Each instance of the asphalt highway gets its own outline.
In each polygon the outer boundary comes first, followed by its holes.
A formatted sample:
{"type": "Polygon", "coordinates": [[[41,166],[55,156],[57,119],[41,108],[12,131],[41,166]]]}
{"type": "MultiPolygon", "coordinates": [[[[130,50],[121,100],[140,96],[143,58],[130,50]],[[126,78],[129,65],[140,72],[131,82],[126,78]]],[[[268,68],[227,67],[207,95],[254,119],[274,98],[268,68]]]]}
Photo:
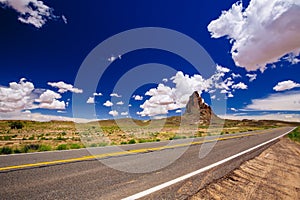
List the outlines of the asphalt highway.
{"type": "MultiPolygon", "coordinates": [[[[251,132],[214,137],[198,138],[192,141],[191,139],[175,140],[171,142],[144,143],[142,144],[95,148],[66,151],[48,152],[0,156],[0,199],[118,199],[122,199],[169,181],[212,164],[267,141],[292,130],[291,126],[269,130],[251,132]]],[[[172,199],[180,193],[187,193],[178,186],[156,192],[143,198],[147,199],[172,199]]],[[[230,161],[225,168],[230,169],[230,161]]],[[[183,199],[187,196],[183,196],[178,199],[183,199]]]]}

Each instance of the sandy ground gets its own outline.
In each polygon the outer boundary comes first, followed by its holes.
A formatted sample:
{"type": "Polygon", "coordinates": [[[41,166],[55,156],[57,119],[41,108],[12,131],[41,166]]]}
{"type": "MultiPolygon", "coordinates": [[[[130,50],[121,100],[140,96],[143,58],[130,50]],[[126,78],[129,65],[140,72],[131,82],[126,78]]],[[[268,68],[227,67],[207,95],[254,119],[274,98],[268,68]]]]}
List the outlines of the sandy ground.
{"type": "Polygon", "coordinates": [[[213,199],[220,200],[218,199],[242,200],[258,199],[271,200],[280,199],[285,200],[290,199],[295,200],[300,199],[300,144],[295,143],[286,138],[284,138],[272,146],[257,157],[244,163],[237,169],[225,177],[210,184],[201,190],[191,198],[191,200],[208,199],[213,199]]]}

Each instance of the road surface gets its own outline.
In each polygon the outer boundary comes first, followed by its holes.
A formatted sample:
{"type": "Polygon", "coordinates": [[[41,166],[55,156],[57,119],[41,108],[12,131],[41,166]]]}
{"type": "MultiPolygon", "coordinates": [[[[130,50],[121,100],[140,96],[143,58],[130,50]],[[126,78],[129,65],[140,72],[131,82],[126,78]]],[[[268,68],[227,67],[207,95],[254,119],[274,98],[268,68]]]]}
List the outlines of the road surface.
{"type": "MultiPolygon", "coordinates": [[[[285,127],[276,129],[228,135],[224,135],[219,138],[212,137],[200,138],[193,141],[193,145],[188,145],[191,140],[177,140],[170,144],[162,142],[120,146],[119,150],[114,147],[107,147],[55,152],[46,152],[40,153],[0,156],[0,199],[120,199],[125,198],[141,192],[217,162],[231,156],[263,143],[290,131],[292,127],[285,127]],[[210,144],[215,144],[211,151],[207,155],[201,154],[199,157],[199,151],[201,147],[203,152],[208,152],[212,145],[210,144]]],[[[238,161],[234,162],[230,161],[219,168],[207,172],[200,176],[196,176],[190,179],[155,192],[144,197],[144,199],[184,199],[194,190],[201,185],[206,184],[211,179],[218,178],[226,173],[242,161],[249,159],[246,154],[238,161]]]]}

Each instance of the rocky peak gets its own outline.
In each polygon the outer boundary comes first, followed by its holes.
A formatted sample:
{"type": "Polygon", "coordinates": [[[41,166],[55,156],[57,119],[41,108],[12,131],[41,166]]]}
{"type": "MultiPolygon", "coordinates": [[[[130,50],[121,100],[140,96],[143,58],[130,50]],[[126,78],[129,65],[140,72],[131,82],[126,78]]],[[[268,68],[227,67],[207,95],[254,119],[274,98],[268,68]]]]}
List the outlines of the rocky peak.
{"type": "Polygon", "coordinates": [[[212,117],[217,117],[213,112],[210,106],[206,104],[197,91],[195,91],[189,98],[189,100],[186,106],[186,110],[184,116],[188,117],[190,121],[194,122],[198,122],[206,124],[209,123],[212,117]]]}

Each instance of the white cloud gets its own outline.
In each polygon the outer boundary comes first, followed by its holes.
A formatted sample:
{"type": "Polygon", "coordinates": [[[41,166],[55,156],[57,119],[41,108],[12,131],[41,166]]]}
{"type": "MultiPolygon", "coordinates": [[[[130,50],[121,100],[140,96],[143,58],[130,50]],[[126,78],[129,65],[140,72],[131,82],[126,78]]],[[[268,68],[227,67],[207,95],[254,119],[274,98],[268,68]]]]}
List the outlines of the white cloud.
{"type": "Polygon", "coordinates": [[[122,97],[122,96],[116,93],[114,93],[110,94],[111,97],[115,97],[119,98],[122,97]]]}
{"type": "Polygon", "coordinates": [[[169,81],[167,80],[169,79],[165,78],[161,80],[165,83],[169,81]]]}
{"type": "Polygon", "coordinates": [[[244,90],[248,88],[248,86],[241,82],[237,83],[239,84],[232,85],[232,88],[235,89],[240,89],[244,90]]]}
{"type": "Polygon", "coordinates": [[[101,93],[93,93],[93,96],[103,96],[103,94],[101,93]]]}
{"type": "Polygon", "coordinates": [[[109,62],[113,62],[117,59],[121,59],[123,57],[121,55],[115,56],[113,55],[107,59],[109,62]]]}
{"type": "Polygon", "coordinates": [[[231,9],[227,11],[223,11],[220,17],[209,24],[207,29],[210,31],[213,38],[219,38],[227,35],[233,45],[232,44],[231,55],[237,66],[244,67],[249,71],[253,71],[259,69],[262,71],[266,68],[266,65],[276,62],[285,55],[292,52],[293,57],[298,56],[300,52],[300,23],[299,19],[300,7],[300,0],[251,0],[248,7],[244,9],[241,1],[233,4],[231,9]]]}
{"type": "MultiPolygon", "coordinates": [[[[39,0],[0,0],[0,4],[4,5],[8,7],[12,8],[19,13],[19,15],[18,20],[23,23],[27,24],[31,24],[37,28],[41,28],[47,21],[48,20],[53,18],[57,18],[57,16],[53,15],[52,10],[53,12],[53,9],[43,3],[43,1],[39,0]]],[[[66,19],[63,15],[63,20],[66,21],[66,19]]]]}
{"type": "Polygon", "coordinates": [[[62,110],[58,110],[57,113],[67,113],[67,112],[62,110]]]}
{"type": "Polygon", "coordinates": [[[138,95],[134,95],[133,98],[137,101],[142,101],[143,100],[143,96],[138,95]]]}
{"type": "Polygon", "coordinates": [[[30,114],[32,112],[30,110],[26,110],[21,113],[27,114],[30,114]]]}
{"type": "Polygon", "coordinates": [[[300,61],[300,59],[297,58],[295,54],[296,53],[290,53],[285,57],[282,59],[285,60],[291,63],[292,64],[298,64],[300,61]]]}
{"type": "Polygon", "coordinates": [[[36,102],[43,103],[52,103],[54,99],[60,99],[62,96],[59,94],[55,92],[50,90],[46,90],[45,92],[41,94],[39,98],[35,100],[36,102]]]}
{"type": "Polygon", "coordinates": [[[174,111],[177,113],[181,113],[183,111],[179,110],[174,111]]]}
{"type": "Polygon", "coordinates": [[[0,113],[5,112],[11,112],[20,111],[26,109],[30,109],[34,107],[33,103],[34,99],[33,95],[34,87],[33,83],[29,82],[28,83],[25,79],[21,79],[18,83],[14,82],[10,82],[9,87],[0,87],[0,113]]]}
{"type": "MultiPolygon", "coordinates": [[[[248,87],[243,83],[239,83],[235,85],[232,77],[228,77],[224,82],[222,79],[226,74],[230,72],[230,69],[217,65],[215,74],[213,74],[209,79],[205,79],[200,75],[196,74],[192,76],[186,75],[179,71],[170,79],[175,86],[176,87],[170,87],[164,84],[159,84],[157,88],[152,88],[144,94],[151,97],[147,100],[140,106],[143,110],[137,113],[142,116],[148,116],[163,115],[167,114],[171,110],[176,110],[180,108],[184,108],[190,96],[194,91],[198,91],[200,95],[204,91],[211,93],[215,93],[217,89],[222,93],[227,94],[228,99],[233,97],[232,91],[236,89],[245,89],[248,87]]],[[[216,98],[215,94],[212,99],[216,98]]]]}
{"type": "Polygon", "coordinates": [[[257,74],[246,74],[246,75],[249,79],[250,82],[254,81],[257,77],[257,74]]]}
{"type": "Polygon", "coordinates": [[[232,92],[228,93],[227,97],[229,98],[233,98],[235,96],[231,93],[232,92]]]}
{"type": "Polygon", "coordinates": [[[229,114],[222,116],[218,116],[224,119],[240,120],[244,119],[259,120],[276,120],[294,122],[300,122],[300,115],[298,114],[284,114],[280,113],[270,114],[252,115],[244,115],[247,113],[239,113],[242,115],[233,114],[235,115],[227,115],[229,114]]]}
{"type": "Polygon", "coordinates": [[[129,103],[128,107],[132,107],[131,103],[130,105],[129,103]]]}
{"type": "Polygon", "coordinates": [[[231,111],[237,112],[238,110],[235,108],[230,108],[231,111]]]}
{"type": "Polygon", "coordinates": [[[68,23],[67,19],[63,14],[61,17],[65,24],[67,24],[68,23]]]}
{"type": "Polygon", "coordinates": [[[89,97],[86,103],[90,104],[94,104],[95,102],[95,98],[93,97],[89,97]]]}
{"type": "Polygon", "coordinates": [[[108,113],[114,117],[118,116],[120,114],[115,110],[113,110],[108,113]]]}
{"type": "Polygon", "coordinates": [[[288,81],[284,81],[277,83],[277,84],[274,88],[273,86],[273,90],[277,91],[281,91],[290,90],[297,87],[300,87],[300,84],[290,80],[286,80],[288,81]]]}
{"type": "MultiPolygon", "coordinates": [[[[52,115],[47,115],[39,113],[27,113],[16,112],[12,113],[2,113],[0,116],[0,120],[23,120],[42,121],[49,121],[53,120],[58,121],[73,121],[79,123],[85,123],[98,120],[99,119],[92,119],[74,118],[66,117],[62,116],[52,115]]],[[[63,110],[62,112],[64,112],[63,110]]]]}
{"type": "Polygon", "coordinates": [[[121,112],[122,117],[123,116],[127,116],[128,114],[128,112],[121,112]]]}
{"type": "Polygon", "coordinates": [[[124,102],[122,101],[120,101],[115,104],[119,105],[124,105],[124,102]]]}
{"type": "Polygon", "coordinates": [[[103,104],[103,105],[107,107],[109,107],[113,106],[113,103],[108,100],[103,104]]]}
{"type": "Polygon", "coordinates": [[[39,108],[49,109],[53,109],[55,110],[59,109],[64,110],[66,106],[64,101],[58,101],[60,100],[52,99],[54,100],[50,103],[41,103],[39,104],[39,108]]]}
{"type": "Polygon", "coordinates": [[[241,76],[242,75],[233,73],[230,75],[234,78],[232,79],[241,78],[241,76]]]}
{"type": "Polygon", "coordinates": [[[62,96],[59,94],[50,90],[46,90],[45,92],[41,94],[39,98],[34,101],[39,103],[38,107],[40,108],[49,109],[65,109],[66,105],[64,101],[59,101],[58,98],[59,100],[62,96]]]}
{"type": "Polygon", "coordinates": [[[177,72],[175,76],[170,79],[175,85],[174,89],[163,84],[159,84],[157,88],[153,88],[146,92],[145,95],[151,96],[150,99],[146,100],[143,105],[140,106],[143,110],[137,114],[144,116],[149,116],[162,115],[167,114],[169,110],[174,110],[185,107],[190,95],[195,91],[201,92],[204,91],[208,91],[208,89],[213,89],[217,85],[216,87],[220,88],[224,87],[217,82],[230,70],[224,67],[218,66],[217,67],[216,75],[215,73],[210,79],[205,80],[201,75],[196,74],[193,76],[185,75],[181,72],[177,72]]]}
{"type": "Polygon", "coordinates": [[[59,89],[58,92],[60,93],[64,93],[68,91],[75,93],[82,93],[83,91],[82,89],[74,88],[74,86],[70,84],[65,83],[62,81],[58,81],[60,82],[48,82],[48,86],[49,85],[51,86],[59,89]]]}
{"type": "Polygon", "coordinates": [[[259,99],[254,99],[250,105],[246,106],[246,109],[255,110],[274,111],[300,111],[300,93],[290,92],[286,93],[276,94],[273,94],[265,98],[259,99]]]}
{"type": "Polygon", "coordinates": [[[223,67],[219,65],[215,66],[217,67],[217,71],[225,73],[231,72],[229,71],[231,70],[225,67],[223,67]]]}

